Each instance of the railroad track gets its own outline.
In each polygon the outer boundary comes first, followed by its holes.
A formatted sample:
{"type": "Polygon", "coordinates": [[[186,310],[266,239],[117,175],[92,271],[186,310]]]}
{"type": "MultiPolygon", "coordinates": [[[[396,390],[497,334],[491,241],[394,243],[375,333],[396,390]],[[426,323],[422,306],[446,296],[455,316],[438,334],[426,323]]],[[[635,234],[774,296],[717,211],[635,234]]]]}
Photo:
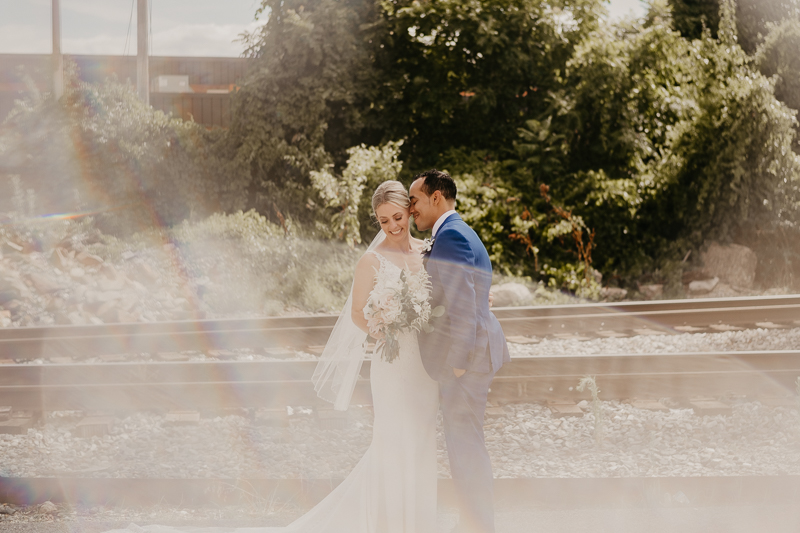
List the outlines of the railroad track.
{"type": "MultiPolygon", "coordinates": [[[[200,362],[176,362],[22,365],[4,365],[0,367],[0,405],[23,411],[85,410],[128,411],[139,409],[203,410],[325,405],[315,395],[311,378],[316,363],[312,361],[204,361],[200,362]]],[[[595,375],[604,400],[678,398],[733,395],[774,398],[789,395],[800,372],[800,351],[755,351],[751,352],[654,354],[642,355],[602,355],[514,358],[495,376],[489,400],[499,403],[513,401],[553,400],[577,401],[590,398],[589,393],[576,391],[575,387],[582,376],[595,375]]],[[[365,361],[352,403],[370,405],[369,361],[365,361]]]]}
{"type": "MultiPolygon", "coordinates": [[[[0,359],[5,361],[57,357],[85,358],[89,355],[164,352],[252,347],[269,348],[318,346],[325,343],[337,319],[334,315],[305,317],[283,317],[78,326],[56,326],[0,329],[0,359]]],[[[508,308],[498,308],[493,310],[508,337],[523,336],[538,338],[569,335],[588,336],[624,336],[640,334],[668,334],[705,331],[721,331],[759,327],[775,328],[800,326],[800,295],[783,296],[597,304],[508,308]]]]}
{"type": "MultiPolygon", "coordinates": [[[[682,493],[692,507],[727,505],[766,505],[795,504],[800,496],[800,475],[748,476],[570,478],[503,478],[494,480],[495,499],[505,507],[514,506],[553,508],[574,508],[603,506],[674,507],[673,495],[682,493]]],[[[265,501],[281,503],[289,500],[302,508],[311,507],[327,495],[342,480],[336,479],[206,479],[42,478],[0,478],[0,502],[27,505],[51,501],[88,506],[103,505],[123,505],[128,506],[165,505],[188,506],[238,504],[256,505],[265,501]]],[[[440,506],[452,506],[456,503],[451,479],[438,479],[438,496],[440,506]]]]}
{"type": "MultiPolygon", "coordinates": [[[[0,383],[0,405],[23,411],[88,410],[279,408],[289,405],[317,405],[311,380],[316,361],[233,361],[80,363],[35,365],[18,363],[34,357],[68,357],[76,359],[102,354],[250,347],[308,346],[325,342],[336,316],[308,317],[16,329],[0,330],[0,383]]],[[[618,355],[583,355],[548,357],[515,358],[496,375],[490,399],[497,402],[543,400],[576,401],[590,397],[574,389],[582,375],[595,375],[604,399],[661,398],[737,395],[773,398],[789,395],[800,372],[800,351],[762,351],[750,352],[618,355]]],[[[529,308],[505,308],[495,310],[508,337],[520,341],[549,336],[616,336],[726,330],[754,327],[779,328],[797,326],[800,319],[800,296],[772,297],[560,306],[529,308]]],[[[353,402],[370,405],[369,362],[365,362],[353,402]]]]}
{"type": "MultiPolygon", "coordinates": [[[[77,363],[31,365],[25,360],[64,357],[78,360],[103,354],[130,354],[242,348],[305,348],[324,344],[337,317],[333,316],[13,329],[0,330],[0,390],[0,406],[10,406],[17,411],[85,410],[126,411],[141,409],[173,409],[282,408],[288,405],[319,405],[310,382],[315,361],[221,361],[77,363]]],[[[589,399],[588,393],[574,389],[582,375],[594,375],[601,389],[601,400],[617,399],[739,395],[788,398],[800,373],[800,351],[603,355],[515,358],[494,378],[491,401],[570,400],[589,399]]],[[[732,330],[757,327],[780,328],[800,326],[800,296],[495,309],[507,336],[521,342],[553,336],[579,338],[732,330]]],[[[662,505],[664,496],[682,491],[694,505],[794,502],[800,494],[800,476],[734,476],[717,478],[496,479],[497,496],[560,506],[566,493],[577,506],[605,504],[662,505]]],[[[310,504],[324,496],[336,482],[329,480],[254,480],[26,478],[0,478],[0,500],[24,505],[48,500],[90,504],[167,502],[203,504],[251,498],[255,493],[269,499],[277,494],[310,504]]],[[[370,404],[367,361],[355,391],[354,403],[370,404]]],[[[446,500],[449,480],[440,480],[440,490],[446,500]]]]}

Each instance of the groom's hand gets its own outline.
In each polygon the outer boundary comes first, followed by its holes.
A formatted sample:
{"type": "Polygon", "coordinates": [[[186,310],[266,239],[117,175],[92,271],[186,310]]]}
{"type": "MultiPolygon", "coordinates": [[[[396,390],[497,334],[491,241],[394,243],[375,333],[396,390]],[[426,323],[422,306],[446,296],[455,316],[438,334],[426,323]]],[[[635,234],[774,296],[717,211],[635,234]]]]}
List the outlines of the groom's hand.
{"type": "Polygon", "coordinates": [[[464,375],[466,371],[466,369],[461,369],[453,368],[454,375],[458,378],[464,375]]]}

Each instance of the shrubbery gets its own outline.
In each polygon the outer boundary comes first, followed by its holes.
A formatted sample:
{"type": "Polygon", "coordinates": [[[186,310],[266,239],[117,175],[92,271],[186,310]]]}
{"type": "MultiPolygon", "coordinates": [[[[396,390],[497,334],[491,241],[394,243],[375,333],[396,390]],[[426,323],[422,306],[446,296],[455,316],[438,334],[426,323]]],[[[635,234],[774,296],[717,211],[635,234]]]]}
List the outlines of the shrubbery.
{"type": "Polygon", "coordinates": [[[132,86],[109,80],[99,86],[80,82],[74,73],[68,77],[67,91],[59,101],[34,94],[19,102],[0,129],[0,159],[8,174],[17,175],[38,200],[39,213],[86,211],[95,212],[97,221],[104,230],[119,234],[127,234],[157,224],[171,225],[188,218],[196,218],[220,211],[230,211],[245,208],[250,180],[248,172],[225,154],[226,133],[220,130],[208,130],[194,123],[170,117],[143,104],[138,98],[132,86]]]}
{"type": "Polygon", "coordinates": [[[220,313],[252,312],[273,314],[284,310],[321,311],[335,311],[341,308],[350,291],[355,264],[362,251],[352,249],[343,243],[331,242],[322,243],[317,239],[306,235],[289,220],[284,227],[270,222],[253,210],[225,215],[214,215],[200,222],[185,222],[174,229],[171,234],[194,278],[210,278],[214,282],[203,297],[210,308],[220,313]]]}
{"type": "MultiPolygon", "coordinates": [[[[291,305],[330,307],[341,298],[340,281],[331,273],[351,257],[333,244],[320,279],[332,288],[329,295],[304,296],[293,280],[296,264],[286,258],[315,252],[304,244],[334,238],[353,246],[372,238],[376,229],[370,222],[370,191],[386,178],[409,182],[412,175],[433,166],[450,171],[459,185],[460,211],[485,242],[497,271],[588,297],[597,297],[599,270],[607,283],[634,287],[639,280],[664,282],[670,295],[680,295],[682,260],[709,240],[746,243],[759,252],[761,283],[796,283],[800,278],[800,236],[796,110],[799,69],[793,48],[799,36],[796,19],[772,24],[797,13],[797,0],[769,0],[770,12],[755,13],[753,0],[653,1],[645,20],[604,25],[602,0],[448,0],[439,2],[350,0],[262,0],[260,10],[269,20],[245,40],[254,65],[234,99],[231,130],[212,131],[156,113],[138,103],[131,88],[110,82],[99,88],[74,82],[63,101],[33,100],[19,106],[0,133],[0,162],[46,199],[46,204],[128,213],[116,232],[131,231],[147,218],[172,225],[215,212],[235,213],[255,206],[258,213],[213,217],[195,227],[181,226],[188,242],[220,242],[222,233],[233,231],[232,242],[257,242],[247,260],[288,276],[279,280],[291,305]],[[280,251],[274,259],[258,256],[265,243],[280,251]],[[740,46],[736,31],[745,35],[745,50],[740,46]]],[[[104,228],[119,215],[98,215],[104,228]]],[[[277,295],[278,285],[260,291],[277,295]]]]}

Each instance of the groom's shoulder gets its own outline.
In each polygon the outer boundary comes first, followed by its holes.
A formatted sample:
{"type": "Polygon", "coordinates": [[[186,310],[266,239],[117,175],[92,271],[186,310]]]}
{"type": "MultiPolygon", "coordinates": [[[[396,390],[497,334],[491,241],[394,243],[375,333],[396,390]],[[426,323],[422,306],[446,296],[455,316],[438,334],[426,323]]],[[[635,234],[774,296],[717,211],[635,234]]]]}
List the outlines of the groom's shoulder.
{"type": "Polygon", "coordinates": [[[462,219],[460,217],[451,221],[449,219],[447,225],[443,227],[443,233],[451,232],[455,235],[457,235],[462,239],[466,240],[467,242],[480,241],[480,239],[476,232],[462,219]]]}

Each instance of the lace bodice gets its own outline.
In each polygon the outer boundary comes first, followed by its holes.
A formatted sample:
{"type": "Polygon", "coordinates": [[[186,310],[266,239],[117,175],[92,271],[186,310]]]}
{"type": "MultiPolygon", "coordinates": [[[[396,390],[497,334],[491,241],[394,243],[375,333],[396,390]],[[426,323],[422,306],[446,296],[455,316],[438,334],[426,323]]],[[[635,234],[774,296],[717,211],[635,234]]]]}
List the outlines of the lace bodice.
{"type": "Polygon", "coordinates": [[[377,275],[380,279],[381,274],[386,274],[390,271],[394,273],[399,275],[402,269],[392,262],[382,254],[374,250],[370,251],[370,252],[379,259],[380,266],[377,275]]]}

